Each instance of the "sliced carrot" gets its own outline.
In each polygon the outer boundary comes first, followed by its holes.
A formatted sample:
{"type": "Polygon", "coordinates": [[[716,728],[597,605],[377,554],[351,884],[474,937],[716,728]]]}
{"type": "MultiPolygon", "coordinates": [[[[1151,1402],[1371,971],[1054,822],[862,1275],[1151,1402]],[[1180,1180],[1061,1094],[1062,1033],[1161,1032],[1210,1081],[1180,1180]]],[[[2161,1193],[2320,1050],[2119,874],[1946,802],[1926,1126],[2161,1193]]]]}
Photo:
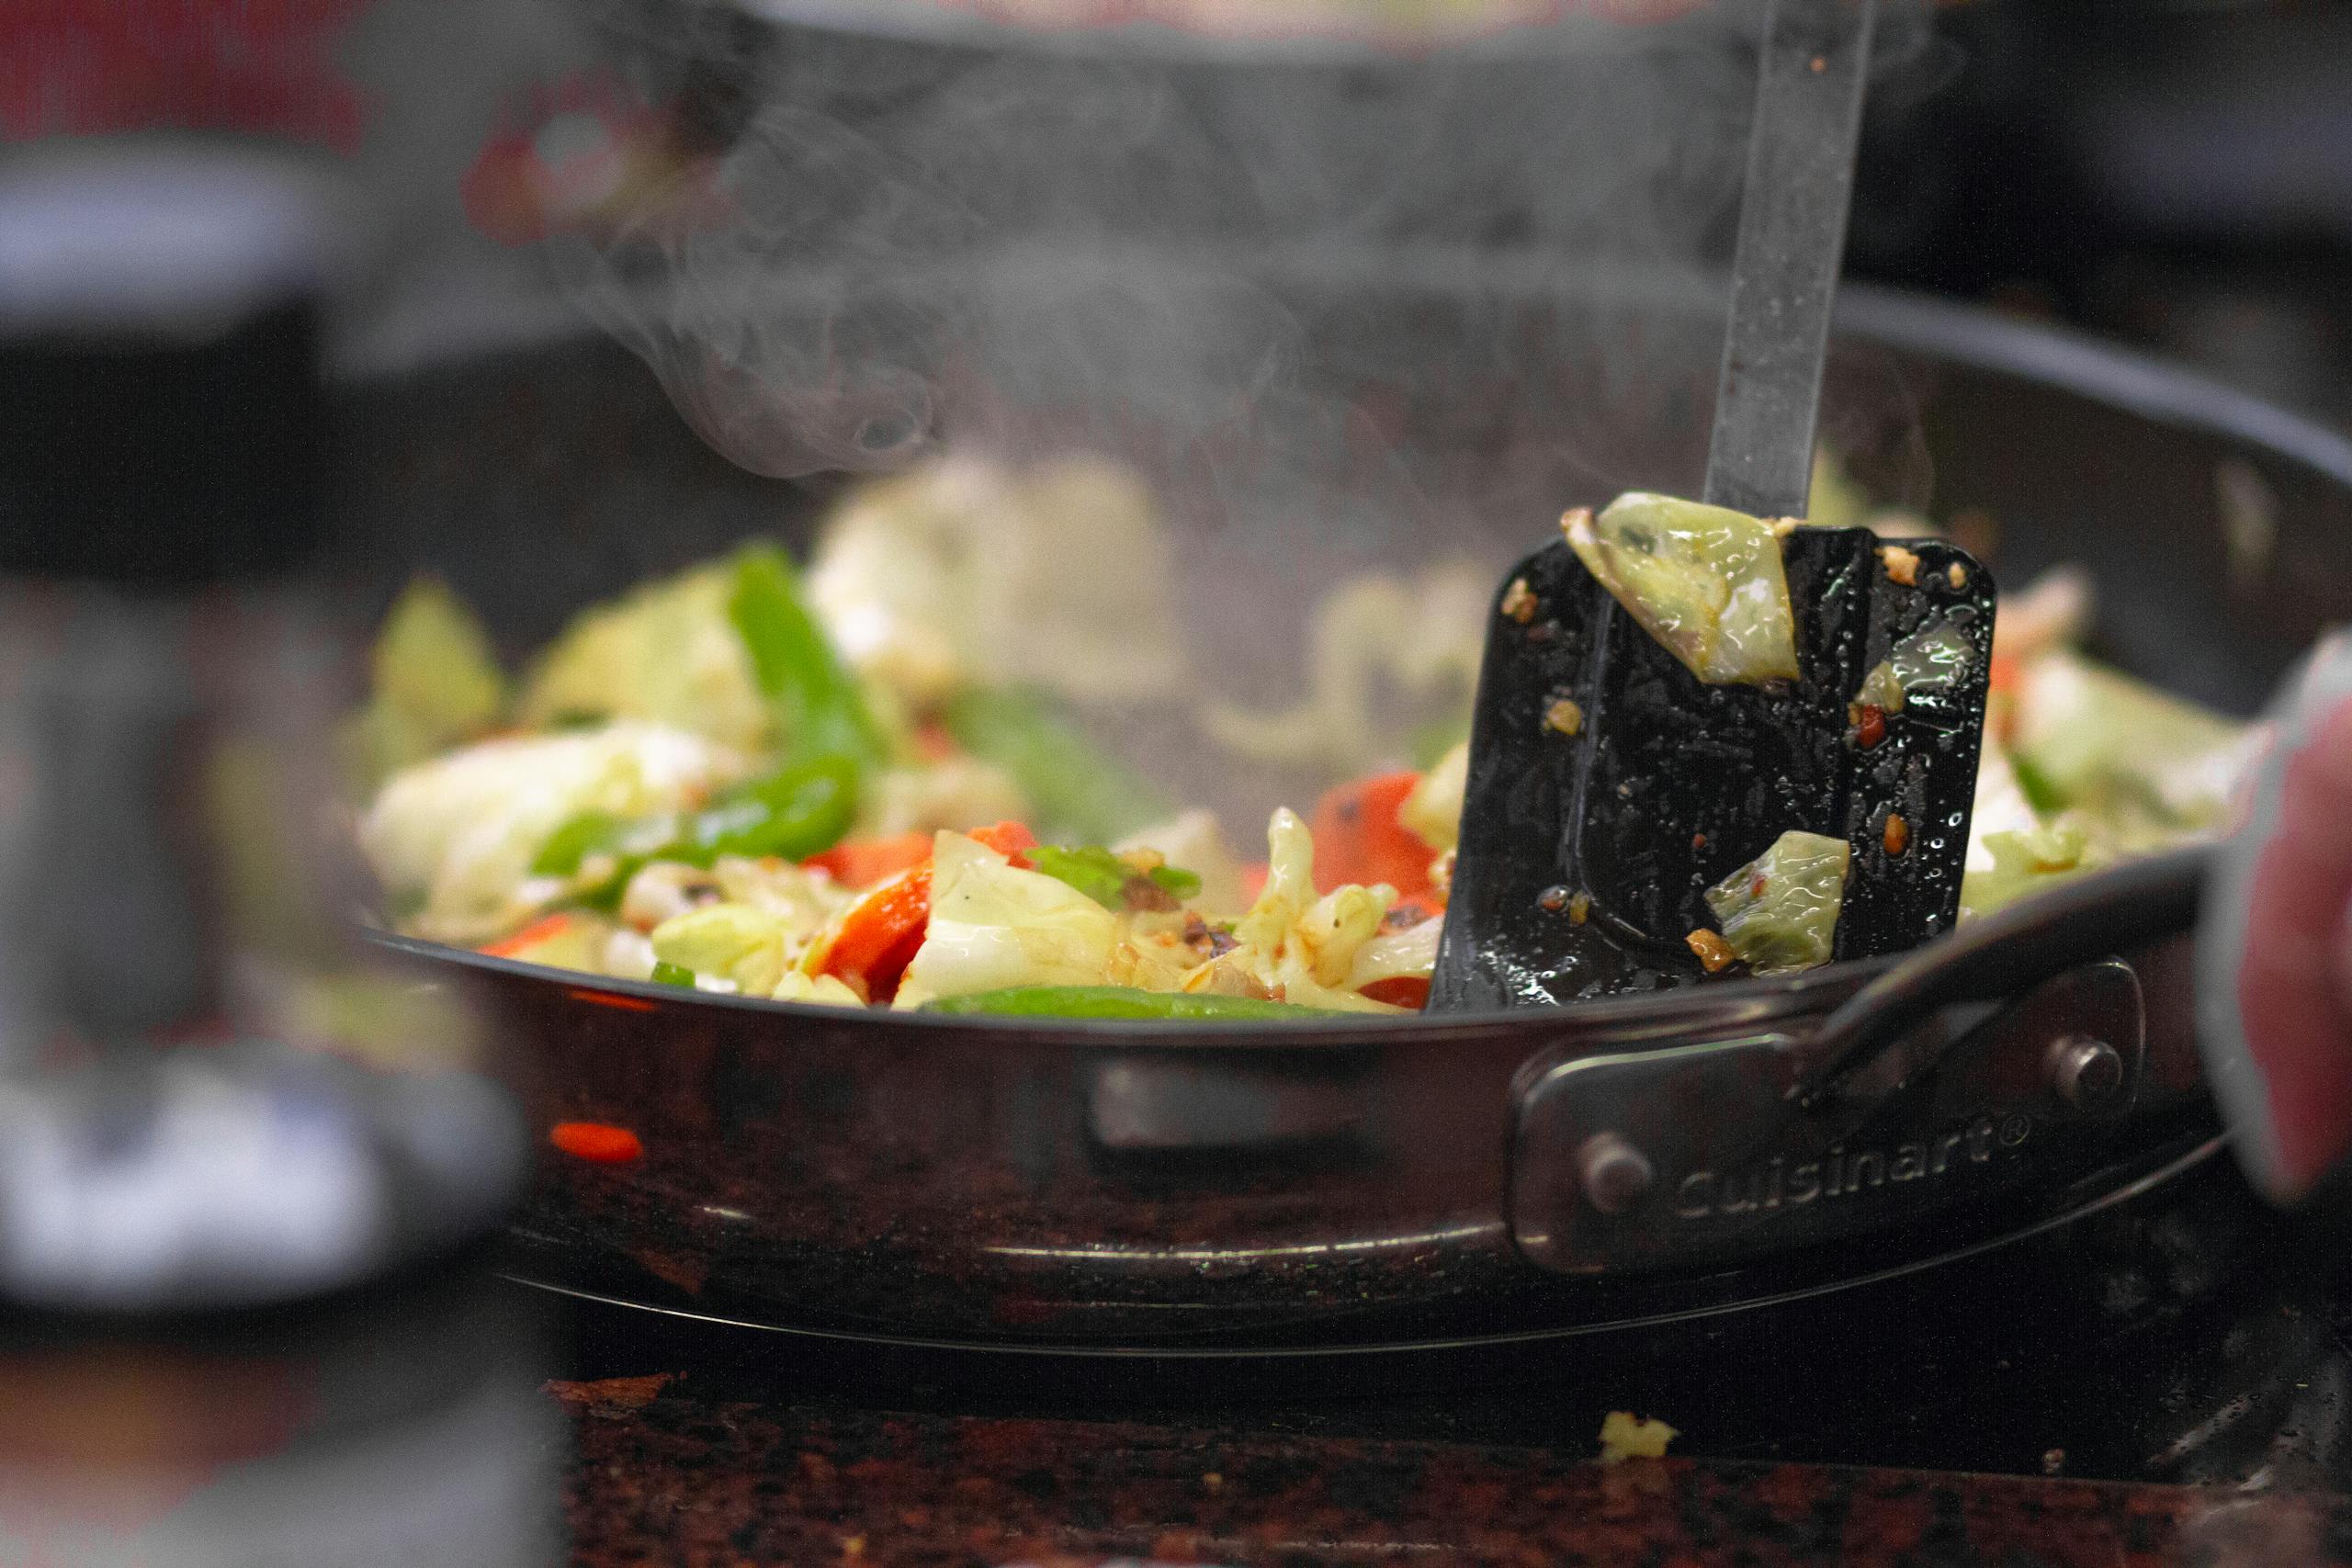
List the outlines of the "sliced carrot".
{"type": "Polygon", "coordinates": [[[967,836],[1005,856],[1015,865],[1026,869],[1031,865],[1023,852],[1037,847],[1037,840],[1024,824],[1012,820],[1003,820],[990,827],[968,830],[967,836]]]}
{"type": "Polygon", "coordinates": [[[1398,772],[1353,781],[1328,792],[1317,804],[1310,822],[1315,846],[1317,891],[1328,892],[1346,884],[1388,884],[1406,896],[1415,896],[1430,887],[1428,872],[1438,851],[1398,822],[1398,809],[1419,780],[1417,773],[1398,772]]]}
{"type": "Polygon", "coordinates": [[[528,949],[557,937],[571,927],[573,918],[569,912],[558,911],[537,919],[503,939],[480,948],[479,952],[488,956],[513,957],[528,949]]]}
{"type": "Polygon", "coordinates": [[[1371,1000],[1417,1010],[1425,1007],[1430,988],[1428,976],[1396,976],[1372,982],[1361,987],[1361,994],[1371,1000]]]}
{"type": "Polygon", "coordinates": [[[604,1123],[579,1122],[556,1123],[549,1132],[549,1141],[558,1150],[592,1164],[623,1164],[635,1161],[644,1154],[641,1138],[627,1128],[604,1123]]]}
{"type": "Polygon", "coordinates": [[[933,836],[926,832],[911,832],[885,838],[845,840],[802,862],[803,866],[823,869],[846,888],[866,888],[927,862],[932,852],[933,836]]]}
{"type": "Polygon", "coordinates": [[[922,939],[930,912],[932,867],[926,863],[869,891],[845,916],[839,934],[824,955],[822,973],[846,978],[854,975],[865,982],[874,1000],[887,1000],[922,939]]]}
{"type": "MultiPolygon", "coordinates": [[[[873,1001],[888,1001],[923,938],[931,908],[933,868],[927,854],[922,863],[870,889],[844,916],[840,931],[822,959],[821,973],[863,982],[873,1001]]],[[[1025,868],[1029,863],[1021,852],[1037,843],[1026,826],[1010,820],[970,831],[968,836],[1008,857],[1012,864],[1025,868]]]]}

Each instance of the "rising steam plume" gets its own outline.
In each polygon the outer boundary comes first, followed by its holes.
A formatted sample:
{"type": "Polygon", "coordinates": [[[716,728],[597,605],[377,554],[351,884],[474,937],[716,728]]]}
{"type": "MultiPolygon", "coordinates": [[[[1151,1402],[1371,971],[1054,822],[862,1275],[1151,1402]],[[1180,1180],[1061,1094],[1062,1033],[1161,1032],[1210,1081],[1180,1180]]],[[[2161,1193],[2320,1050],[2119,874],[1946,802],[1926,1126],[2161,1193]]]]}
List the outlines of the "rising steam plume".
{"type": "MultiPolygon", "coordinates": [[[[1589,21],[1529,52],[1339,64],[1138,59],[1037,49],[994,51],[713,20],[723,6],[640,6],[605,17],[651,95],[684,93],[721,145],[715,207],[694,224],[656,223],[564,248],[562,276],[577,299],[651,366],[694,427],[736,463],[769,476],[894,468],[940,443],[1113,446],[1177,452],[1247,425],[1275,446],[1318,440],[1334,375],[1412,378],[1414,331],[1317,284],[1325,276],[1365,304],[1364,276],[1474,289],[1473,261],[1504,254],[1552,291],[1578,297],[1562,345],[1599,393],[1664,388],[1713,374],[1714,289],[1736,215],[1761,6],[1732,2],[1657,26],[1589,21]]],[[[1460,321],[1433,378],[1507,368],[1524,350],[1522,316],[1460,321]]],[[[1907,9],[1880,30],[1892,58],[1917,52],[1923,13],[1907,9]]]]}

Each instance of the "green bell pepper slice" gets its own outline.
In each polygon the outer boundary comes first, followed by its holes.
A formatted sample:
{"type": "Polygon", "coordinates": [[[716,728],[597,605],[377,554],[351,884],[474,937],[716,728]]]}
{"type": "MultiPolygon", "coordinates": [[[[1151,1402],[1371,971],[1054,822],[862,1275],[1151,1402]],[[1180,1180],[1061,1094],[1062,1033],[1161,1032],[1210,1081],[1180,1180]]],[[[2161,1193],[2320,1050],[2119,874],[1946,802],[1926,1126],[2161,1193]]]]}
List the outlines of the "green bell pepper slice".
{"type": "Polygon", "coordinates": [[[639,868],[651,861],[664,860],[707,867],[722,857],[804,859],[835,844],[849,830],[855,814],[857,769],[848,758],[822,757],[739,785],[700,810],[633,821],[600,813],[582,814],[561,825],[541,848],[531,867],[534,875],[574,876],[592,857],[608,855],[616,862],[611,874],[576,895],[583,903],[609,906],[639,868]]]}
{"type": "Polygon", "coordinates": [[[1361,1018],[1366,1015],[1245,997],[1156,991],[1104,986],[1101,987],[1021,987],[933,999],[924,1005],[924,1011],[957,1016],[1036,1017],[1107,1020],[1223,1021],[1290,1021],[1324,1018],[1361,1018]]]}

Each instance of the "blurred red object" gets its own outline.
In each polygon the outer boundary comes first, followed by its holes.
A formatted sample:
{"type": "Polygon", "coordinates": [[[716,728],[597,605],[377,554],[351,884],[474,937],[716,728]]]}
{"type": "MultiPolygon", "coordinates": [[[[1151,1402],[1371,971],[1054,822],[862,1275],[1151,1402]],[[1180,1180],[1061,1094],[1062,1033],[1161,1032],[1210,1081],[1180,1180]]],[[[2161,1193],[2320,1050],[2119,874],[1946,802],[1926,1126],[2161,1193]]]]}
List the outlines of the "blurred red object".
{"type": "Polygon", "coordinates": [[[693,226],[724,210],[710,182],[710,159],[685,148],[676,116],[649,104],[613,76],[577,73],[534,88],[504,115],[460,183],[467,218],[483,234],[504,244],[521,244],[565,232],[616,233],[630,228],[652,236],[693,226]]]}
{"type": "Polygon", "coordinates": [[[338,34],[367,5],[365,0],[9,0],[0,6],[0,135],[11,140],[151,130],[214,130],[273,135],[348,152],[356,147],[367,119],[364,96],[338,74],[329,52],[338,34]]]}

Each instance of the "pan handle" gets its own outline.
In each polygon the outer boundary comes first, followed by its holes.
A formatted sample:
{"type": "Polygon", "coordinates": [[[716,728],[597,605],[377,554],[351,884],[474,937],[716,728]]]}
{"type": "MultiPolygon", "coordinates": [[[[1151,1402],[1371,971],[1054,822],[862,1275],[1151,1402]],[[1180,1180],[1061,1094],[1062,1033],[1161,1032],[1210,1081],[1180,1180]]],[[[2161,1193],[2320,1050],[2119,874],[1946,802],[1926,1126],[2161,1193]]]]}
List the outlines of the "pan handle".
{"type": "Polygon", "coordinates": [[[2205,843],[2139,860],[2046,891],[1962,929],[1902,960],[1829,1014],[1813,1042],[1819,1066],[1792,1083],[1786,1095],[1807,1111],[1927,1018],[1948,1005],[1994,1000],[2024,993],[2038,984],[2106,954],[2132,950],[2192,928],[2216,848],[2205,843]]]}

